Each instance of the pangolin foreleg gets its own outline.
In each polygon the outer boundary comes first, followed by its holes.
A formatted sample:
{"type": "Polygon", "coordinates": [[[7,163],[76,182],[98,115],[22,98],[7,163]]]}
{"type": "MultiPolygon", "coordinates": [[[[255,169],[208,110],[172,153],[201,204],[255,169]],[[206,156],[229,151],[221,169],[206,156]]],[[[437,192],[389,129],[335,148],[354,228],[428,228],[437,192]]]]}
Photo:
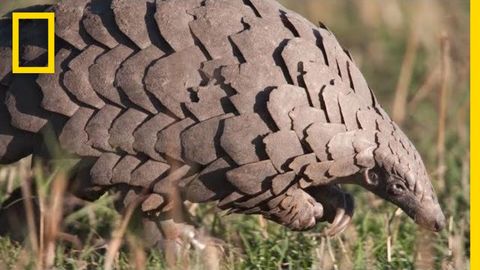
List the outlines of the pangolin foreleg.
{"type": "Polygon", "coordinates": [[[288,190],[279,196],[268,201],[267,208],[259,213],[276,222],[288,227],[293,230],[301,231],[310,229],[318,223],[326,221],[330,222],[331,224],[325,233],[330,236],[336,235],[344,230],[351,221],[354,210],[354,201],[352,196],[344,191],[336,185],[319,186],[312,187],[305,190],[295,186],[290,187],[288,190]]]}
{"type": "Polygon", "coordinates": [[[268,204],[271,209],[266,213],[264,215],[273,220],[293,230],[301,231],[302,230],[307,230],[315,226],[318,219],[322,219],[324,212],[324,208],[322,204],[317,202],[313,197],[302,189],[296,187],[292,187],[281,196],[272,200],[268,204]]]}

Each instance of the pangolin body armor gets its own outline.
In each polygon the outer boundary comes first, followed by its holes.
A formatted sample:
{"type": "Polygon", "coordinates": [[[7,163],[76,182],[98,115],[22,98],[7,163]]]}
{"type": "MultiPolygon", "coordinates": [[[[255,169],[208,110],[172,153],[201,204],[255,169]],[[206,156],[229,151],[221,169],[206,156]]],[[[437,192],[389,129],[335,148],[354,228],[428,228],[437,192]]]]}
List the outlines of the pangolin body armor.
{"type": "MultiPolygon", "coordinates": [[[[384,167],[394,171],[400,166],[411,166],[402,177],[411,180],[418,194],[431,187],[423,167],[422,161],[412,144],[382,109],[350,55],[341,47],[332,33],[322,25],[318,27],[272,0],[111,0],[62,0],[59,4],[39,9],[56,13],[56,29],[55,74],[32,74],[20,75],[11,73],[11,41],[11,22],[9,18],[1,20],[0,75],[0,163],[10,163],[33,153],[41,156],[45,149],[46,134],[53,134],[61,149],[86,164],[78,174],[96,186],[107,188],[122,185],[129,187],[124,200],[147,194],[140,208],[147,213],[163,212],[178,190],[183,199],[195,202],[218,201],[218,206],[232,212],[252,214],[259,213],[295,229],[310,227],[312,222],[300,219],[322,209],[310,207],[315,200],[304,191],[334,177],[341,178],[375,166],[375,160],[382,160],[384,167]]],[[[21,65],[41,66],[46,64],[46,46],[34,21],[21,28],[21,65]]]]}

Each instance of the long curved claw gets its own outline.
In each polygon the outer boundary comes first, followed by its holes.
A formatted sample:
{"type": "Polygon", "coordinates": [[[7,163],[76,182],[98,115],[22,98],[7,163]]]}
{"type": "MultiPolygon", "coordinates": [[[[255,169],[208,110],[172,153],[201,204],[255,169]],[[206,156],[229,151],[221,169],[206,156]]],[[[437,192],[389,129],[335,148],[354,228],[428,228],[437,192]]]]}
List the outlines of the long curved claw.
{"type": "Polygon", "coordinates": [[[349,194],[344,193],[342,197],[343,197],[343,207],[340,206],[336,211],[336,214],[331,226],[327,229],[325,233],[329,236],[333,236],[340,233],[344,231],[350,223],[352,219],[354,211],[354,202],[353,197],[349,194]]]}
{"type": "Polygon", "coordinates": [[[328,228],[325,232],[326,235],[332,236],[336,234],[338,230],[338,228],[344,221],[344,217],[348,217],[349,216],[345,216],[345,210],[341,208],[338,208],[336,212],[335,218],[333,222],[328,228]]]}
{"type": "Polygon", "coordinates": [[[326,235],[331,237],[336,235],[344,231],[349,223],[351,219],[347,216],[344,216],[344,217],[340,223],[336,226],[334,227],[330,227],[325,233],[326,235]]]}
{"type": "Polygon", "coordinates": [[[335,217],[332,223],[329,227],[326,232],[328,234],[336,227],[341,223],[345,214],[345,210],[347,206],[346,203],[345,194],[343,193],[341,193],[341,198],[335,203],[334,203],[336,207],[335,213],[335,217]]]}

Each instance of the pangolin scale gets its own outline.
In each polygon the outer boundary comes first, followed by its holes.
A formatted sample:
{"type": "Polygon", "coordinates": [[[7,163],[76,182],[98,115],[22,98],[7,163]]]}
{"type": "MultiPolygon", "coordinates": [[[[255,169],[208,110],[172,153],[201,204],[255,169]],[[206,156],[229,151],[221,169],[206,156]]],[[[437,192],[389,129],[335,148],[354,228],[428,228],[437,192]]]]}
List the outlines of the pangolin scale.
{"type": "MultiPolygon", "coordinates": [[[[0,21],[0,163],[8,164],[31,154],[42,159],[58,159],[48,146],[53,133],[61,150],[82,164],[71,178],[80,178],[85,190],[104,190],[124,186],[125,205],[141,195],[144,199],[141,208],[147,214],[165,213],[172,210],[175,198],[196,202],[218,201],[218,207],[236,213],[259,214],[296,230],[308,229],[320,221],[333,221],[332,234],[343,230],[353,214],[353,198],[341,190],[338,183],[355,183],[398,205],[418,223],[436,231],[443,227],[444,219],[421,158],[413,145],[381,107],[349,54],[341,47],[332,33],[322,25],[318,27],[272,0],[62,0],[57,5],[30,8],[34,10],[56,12],[56,29],[55,74],[32,74],[20,75],[11,73],[11,38],[11,21],[8,17],[0,21]]],[[[46,64],[46,46],[40,22],[30,22],[21,28],[21,65],[41,66],[46,64]]]]}

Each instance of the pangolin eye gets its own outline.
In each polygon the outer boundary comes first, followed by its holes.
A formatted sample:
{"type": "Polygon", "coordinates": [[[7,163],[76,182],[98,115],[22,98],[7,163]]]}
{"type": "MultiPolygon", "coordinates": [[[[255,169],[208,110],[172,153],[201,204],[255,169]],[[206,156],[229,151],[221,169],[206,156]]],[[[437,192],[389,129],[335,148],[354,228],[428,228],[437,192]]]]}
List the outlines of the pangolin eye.
{"type": "Polygon", "coordinates": [[[391,195],[397,196],[403,194],[406,190],[406,186],[401,182],[396,182],[392,184],[391,184],[388,189],[388,193],[391,195]]]}

